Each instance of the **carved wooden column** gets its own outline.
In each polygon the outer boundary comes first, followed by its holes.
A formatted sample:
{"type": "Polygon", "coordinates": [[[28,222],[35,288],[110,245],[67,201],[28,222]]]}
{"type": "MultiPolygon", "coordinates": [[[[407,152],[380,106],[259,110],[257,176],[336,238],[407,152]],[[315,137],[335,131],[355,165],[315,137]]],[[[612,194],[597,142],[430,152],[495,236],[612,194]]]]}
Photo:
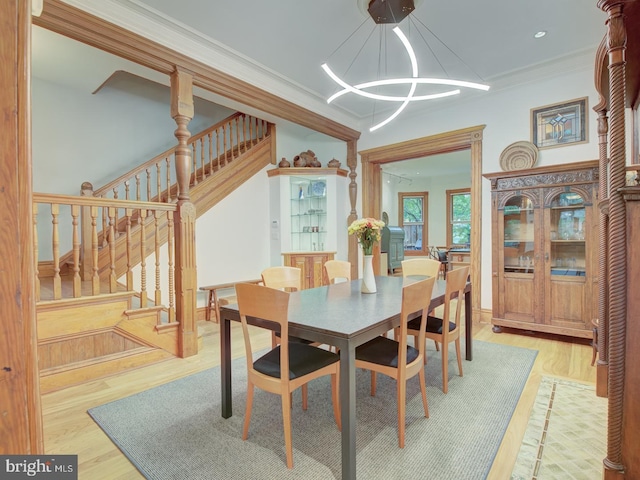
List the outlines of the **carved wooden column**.
{"type": "Polygon", "coordinates": [[[191,203],[189,193],[189,185],[191,173],[191,151],[187,144],[190,134],[187,125],[193,117],[194,109],[192,90],[192,75],[176,69],[171,76],[171,115],[178,126],[174,133],[178,141],[175,154],[176,173],[178,189],[178,197],[177,208],[174,218],[175,232],[175,252],[176,318],[180,322],[179,337],[179,356],[185,357],[197,354],[196,296],[197,284],[195,249],[195,225],[196,217],[195,206],[191,203]]]}
{"type": "Polygon", "coordinates": [[[623,16],[624,1],[619,0],[600,0],[597,5],[608,14],[607,27],[609,83],[610,139],[609,185],[608,192],[609,203],[608,260],[608,303],[609,349],[608,390],[608,423],[607,456],[604,460],[605,478],[623,478],[624,467],[622,463],[622,416],[624,387],[625,351],[627,267],[626,256],[626,210],[624,200],[618,190],[625,186],[626,143],[625,132],[625,60],[626,38],[623,16]]]}
{"type": "MultiPolygon", "coordinates": [[[[347,220],[347,225],[345,229],[355,220],[358,218],[356,206],[357,196],[356,170],[357,164],[357,140],[351,140],[347,142],[347,157],[346,162],[349,169],[349,176],[350,180],[349,187],[349,198],[351,210],[347,220]]],[[[358,278],[358,247],[357,238],[353,235],[348,235],[348,260],[351,264],[351,278],[358,278]]]]}
{"type": "MultiPolygon", "coordinates": [[[[475,160],[471,162],[471,192],[482,192],[482,151],[483,129],[479,129],[470,133],[471,158],[475,160]]],[[[482,231],[482,206],[481,202],[472,201],[471,206],[471,252],[481,252],[481,235],[478,233],[482,231]]],[[[470,278],[473,286],[471,304],[475,307],[481,306],[481,262],[472,261],[470,264],[470,278]]],[[[481,312],[481,308],[476,308],[472,312],[473,318],[480,318],[481,312]]]]}
{"type": "Polygon", "coordinates": [[[16,0],[2,0],[0,4],[0,17],[2,24],[0,31],[0,64],[0,108],[3,114],[0,118],[0,152],[0,182],[0,241],[4,254],[0,256],[0,301],[3,305],[0,320],[0,415],[0,454],[43,454],[44,450],[37,356],[37,335],[36,328],[34,234],[32,211],[31,116],[31,63],[30,50],[31,28],[30,1],[16,0]]]}
{"type": "Polygon", "coordinates": [[[596,394],[601,397],[606,397],[608,393],[608,374],[609,326],[607,302],[609,293],[607,280],[608,276],[607,260],[608,256],[608,232],[609,228],[608,221],[608,153],[607,143],[608,133],[608,121],[606,109],[602,108],[598,112],[599,158],[599,241],[600,249],[598,257],[598,265],[599,269],[598,278],[598,351],[596,387],[596,394]]]}

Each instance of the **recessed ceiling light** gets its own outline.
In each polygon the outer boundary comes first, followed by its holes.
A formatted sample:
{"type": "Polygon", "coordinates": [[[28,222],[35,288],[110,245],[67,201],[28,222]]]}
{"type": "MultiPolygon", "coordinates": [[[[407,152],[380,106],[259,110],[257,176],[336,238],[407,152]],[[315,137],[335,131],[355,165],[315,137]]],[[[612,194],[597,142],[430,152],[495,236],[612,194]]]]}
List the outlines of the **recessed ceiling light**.
{"type": "Polygon", "coordinates": [[[534,34],[534,38],[536,38],[536,39],[544,37],[547,33],[546,31],[539,31],[534,34]]]}

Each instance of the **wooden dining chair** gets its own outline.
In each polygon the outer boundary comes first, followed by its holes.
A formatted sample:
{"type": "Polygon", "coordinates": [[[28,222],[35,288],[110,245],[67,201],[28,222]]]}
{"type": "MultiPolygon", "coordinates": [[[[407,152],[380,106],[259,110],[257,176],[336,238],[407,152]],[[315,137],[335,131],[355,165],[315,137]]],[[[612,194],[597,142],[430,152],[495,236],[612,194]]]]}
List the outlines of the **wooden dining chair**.
{"type": "MultiPolygon", "coordinates": [[[[248,436],[254,392],[255,387],[281,396],[287,467],[293,469],[293,460],[291,426],[291,395],[296,389],[321,376],[331,375],[331,387],[334,418],[339,430],[341,429],[340,412],[338,397],[339,371],[340,367],[339,356],[326,350],[298,342],[289,342],[288,319],[289,293],[260,285],[248,284],[236,284],[236,292],[244,339],[248,374],[247,399],[242,438],[246,440],[248,436]],[[255,360],[246,316],[254,317],[270,321],[273,327],[279,330],[281,341],[279,345],[255,360]]],[[[307,409],[306,395],[303,395],[303,410],[307,409]]]]}
{"type": "MultiPolygon", "coordinates": [[[[441,270],[441,262],[438,261],[431,258],[417,258],[415,259],[408,259],[401,262],[402,268],[402,273],[403,277],[414,275],[418,275],[438,278],[441,270]]],[[[437,341],[435,343],[436,350],[439,350],[439,345],[437,341]]],[[[429,313],[433,316],[433,311],[429,313]]]]}
{"type": "Polygon", "coordinates": [[[376,373],[384,374],[396,380],[397,384],[397,406],[398,438],[399,448],[405,448],[406,381],[418,374],[425,416],[429,417],[424,370],[425,340],[425,333],[427,321],[427,312],[430,302],[433,288],[436,278],[432,277],[403,286],[402,298],[400,335],[396,341],[383,336],[379,336],[355,349],[356,367],[371,370],[371,396],[375,396],[376,386],[376,373]],[[421,312],[420,316],[414,320],[420,325],[418,335],[417,349],[409,345],[407,341],[407,329],[408,317],[416,312],[421,312]]]}
{"type": "MultiPolygon", "coordinates": [[[[301,290],[302,282],[302,271],[300,268],[288,266],[276,266],[267,268],[261,272],[261,276],[263,284],[268,287],[289,292],[297,291],[301,290]]],[[[279,334],[272,330],[272,349],[280,342],[279,334]]],[[[291,337],[291,340],[295,341],[297,340],[303,343],[312,343],[305,340],[298,339],[297,337],[291,337]]]]}
{"type": "MultiPolygon", "coordinates": [[[[455,343],[459,374],[463,377],[462,361],[460,344],[461,324],[461,311],[464,300],[464,291],[469,273],[469,266],[451,270],[447,272],[444,305],[443,319],[429,315],[427,321],[425,337],[442,344],[442,364],[443,392],[448,393],[448,346],[451,341],[455,343]],[[455,305],[455,312],[452,321],[451,316],[452,305],[455,305]]],[[[416,320],[411,320],[408,325],[408,333],[414,336],[416,342],[420,342],[420,323],[416,320]]]]}
{"type": "Polygon", "coordinates": [[[413,259],[408,259],[401,262],[403,278],[412,275],[421,275],[438,278],[440,272],[441,266],[440,262],[431,258],[417,258],[413,259]]]}
{"type": "Polygon", "coordinates": [[[331,284],[335,283],[335,279],[344,279],[347,281],[351,281],[351,263],[347,261],[335,260],[330,260],[325,262],[323,268],[325,275],[327,283],[331,284]]]}

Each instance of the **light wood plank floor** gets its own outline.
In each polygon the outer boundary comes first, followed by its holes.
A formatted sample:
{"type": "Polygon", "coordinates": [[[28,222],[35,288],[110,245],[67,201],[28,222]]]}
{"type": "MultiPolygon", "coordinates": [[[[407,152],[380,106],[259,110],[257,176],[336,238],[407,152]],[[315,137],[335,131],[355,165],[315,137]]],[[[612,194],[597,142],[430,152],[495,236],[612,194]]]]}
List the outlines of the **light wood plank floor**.
{"type": "MultiPolygon", "coordinates": [[[[219,339],[217,323],[201,322],[200,327],[204,334],[203,347],[198,355],[187,359],[172,359],[153,365],[44,395],[42,400],[46,454],[79,454],[79,478],[99,480],[133,479],[142,477],[137,470],[108,438],[86,413],[88,409],[150,388],[219,364],[219,339]]],[[[591,348],[585,340],[575,340],[547,335],[522,333],[516,330],[510,330],[494,335],[490,325],[474,325],[474,339],[535,349],[539,352],[530,377],[514,414],[488,478],[500,480],[508,479],[514,464],[540,380],[543,374],[591,384],[595,384],[595,368],[590,366],[591,348]]],[[[240,326],[235,324],[232,331],[232,357],[244,356],[244,348],[240,326]]],[[[260,332],[255,334],[258,348],[270,346],[270,335],[260,332]]]]}

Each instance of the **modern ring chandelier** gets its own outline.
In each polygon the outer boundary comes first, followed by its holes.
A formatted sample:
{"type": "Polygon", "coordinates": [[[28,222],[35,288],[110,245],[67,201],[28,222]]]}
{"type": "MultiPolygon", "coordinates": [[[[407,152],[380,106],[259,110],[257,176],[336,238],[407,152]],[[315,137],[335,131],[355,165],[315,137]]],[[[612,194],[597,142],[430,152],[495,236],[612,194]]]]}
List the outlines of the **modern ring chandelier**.
{"type": "Polygon", "coordinates": [[[430,100],[459,94],[461,92],[459,88],[452,89],[441,92],[424,95],[416,95],[416,91],[419,85],[423,84],[470,88],[487,91],[490,87],[484,84],[447,78],[419,77],[418,62],[415,52],[408,39],[397,24],[410,14],[415,9],[414,0],[358,0],[359,4],[368,3],[368,12],[376,24],[396,24],[392,31],[403,45],[410,62],[411,72],[411,77],[403,78],[390,78],[373,80],[352,85],[340,78],[329,66],[326,62],[321,66],[327,75],[342,88],[327,99],[327,104],[349,92],[369,99],[400,103],[399,107],[388,117],[370,128],[371,133],[387,124],[397,117],[410,102],[430,100]],[[372,92],[371,89],[396,85],[408,85],[408,92],[404,95],[388,95],[372,92]]]}

